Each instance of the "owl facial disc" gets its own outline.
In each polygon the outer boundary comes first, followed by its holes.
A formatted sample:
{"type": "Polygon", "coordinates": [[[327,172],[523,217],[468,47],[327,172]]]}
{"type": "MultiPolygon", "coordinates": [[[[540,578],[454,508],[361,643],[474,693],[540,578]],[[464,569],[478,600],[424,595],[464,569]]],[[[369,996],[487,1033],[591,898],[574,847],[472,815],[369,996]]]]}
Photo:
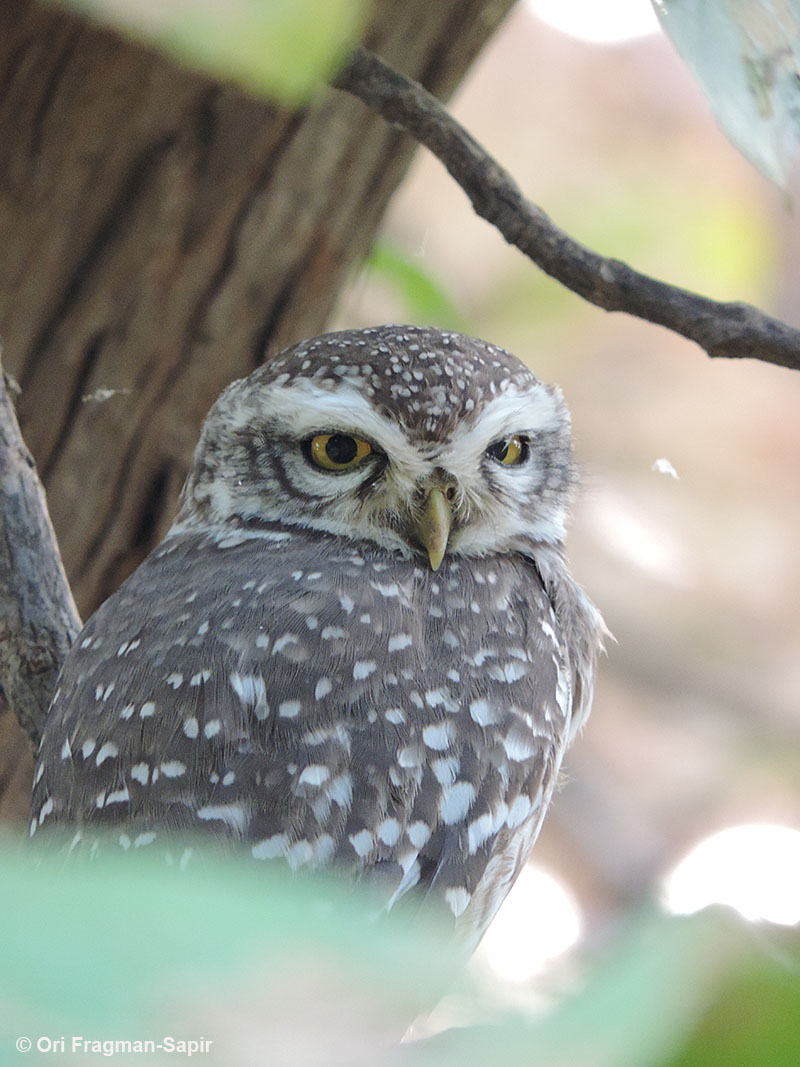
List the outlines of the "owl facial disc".
{"type": "Polygon", "coordinates": [[[540,544],[561,545],[575,473],[570,447],[569,416],[558,389],[542,382],[513,355],[477,339],[415,327],[385,327],[327,336],[288,349],[241,381],[232,384],[209,413],[173,532],[200,527],[229,532],[241,526],[251,532],[264,523],[318,530],[339,537],[370,541],[404,558],[422,557],[436,571],[447,559],[531,552],[540,544]]]}

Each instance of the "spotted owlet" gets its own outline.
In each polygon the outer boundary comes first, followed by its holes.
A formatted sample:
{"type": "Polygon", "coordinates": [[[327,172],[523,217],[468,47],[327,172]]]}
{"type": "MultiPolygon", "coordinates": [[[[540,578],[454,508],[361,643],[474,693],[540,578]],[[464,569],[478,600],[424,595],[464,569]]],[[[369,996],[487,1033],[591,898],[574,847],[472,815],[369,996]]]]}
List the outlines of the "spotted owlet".
{"type": "Polygon", "coordinates": [[[524,865],[542,823],[566,747],[588,715],[603,622],[568,571],[563,554],[565,516],[575,479],[567,411],[558,389],[540,382],[515,356],[482,341],[433,329],[382,327],[330,334],[287,350],[224,392],[206,419],[175,522],[160,546],[86,624],[65,662],[45,730],[36,771],[32,829],[58,822],[74,826],[74,847],[85,847],[110,828],[122,849],[135,849],[202,829],[243,844],[257,861],[284,860],[292,869],[336,865],[355,876],[378,876],[389,906],[408,893],[437,896],[451,909],[465,945],[475,945],[524,865]]]}

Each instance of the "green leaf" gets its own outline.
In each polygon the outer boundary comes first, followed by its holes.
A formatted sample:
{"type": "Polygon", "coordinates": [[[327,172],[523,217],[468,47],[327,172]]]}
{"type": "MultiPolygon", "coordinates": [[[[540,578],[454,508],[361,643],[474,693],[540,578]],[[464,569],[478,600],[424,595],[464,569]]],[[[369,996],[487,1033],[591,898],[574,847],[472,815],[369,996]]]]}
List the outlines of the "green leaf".
{"type": "Polygon", "coordinates": [[[365,0],[60,0],[65,6],[139,41],[156,46],[180,64],[223,80],[235,81],[245,90],[293,104],[302,103],[333,73],[349,46],[358,39],[365,15],[365,0]]]}
{"type": "MultiPolygon", "coordinates": [[[[232,1040],[229,1016],[241,1011],[240,1025],[285,1041],[296,1025],[296,1048],[325,1042],[326,1026],[340,1035],[381,1031],[397,1040],[422,1006],[435,1002],[453,968],[449,935],[434,922],[393,916],[377,920],[381,905],[363,888],[333,878],[297,877],[285,869],[219,850],[197,847],[185,871],[144,849],[122,853],[117,844],[116,854],[100,855],[92,862],[66,863],[64,856],[39,849],[33,857],[15,854],[10,847],[0,852],[0,909],[4,917],[0,935],[0,1063],[19,1036],[64,1034],[127,1038],[181,1032],[215,1039],[217,1058],[201,1060],[208,1065],[242,1062],[225,1043],[232,1040]]],[[[284,1058],[265,1055],[246,1062],[294,1063],[290,1050],[284,1058]]]]}
{"type": "Polygon", "coordinates": [[[398,294],[405,304],[404,317],[411,323],[438,326],[445,329],[463,330],[462,319],[455,305],[437,279],[415,262],[399,247],[387,241],[379,241],[373,248],[365,265],[365,271],[387,282],[398,294]]]}
{"type": "MultiPolygon", "coordinates": [[[[753,927],[718,909],[687,918],[646,915],[632,919],[571,983],[573,988],[540,1017],[509,1013],[492,1025],[470,1025],[406,1047],[397,1043],[415,1014],[433,1006],[458,972],[449,933],[424,912],[376,918],[382,905],[362,887],[329,877],[294,877],[287,871],[206,846],[196,849],[185,870],[144,849],[98,856],[93,862],[70,864],[48,848],[24,857],[10,846],[0,853],[0,1063],[24,1061],[4,1054],[21,1037],[33,1041],[80,1035],[96,1040],[158,1040],[165,1036],[212,1041],[211,1052],[196,1059],[207,1067],[251,1063],[290,1067],[307,1064],[397,1067],[531,1067],[727,1067],[731,1065],[795,1067],[800,1041],[800,959],[797,933],[781,928],[753,927]]],[[[148,1054],[147,1063],[159,1067],[177,1058],[148,1054]]],[[[486,1011],[473,999],[476,1015],[486,1011]]]]}
{"type": "Polygon", "coordinates": [[[797,932],[777,928],[770,932],[768,927],[752,927],[750,945],[744,945],[738,966],[727,969],[720,977],[718,986],[682,1050],[669,1062],[669,1067],[729,1067],[733,1064],[796,1067],[800,1059],[800,942],[797,932]],[[793,952],[787,951],[787,943],[794,941],[793,952]]]}
{"type": "Polygon", "coordinates": [[[738,149],[768,177],[785,189],[789,170],[800,148],[800,0],[652,0],[663,28],[703,89],[722,128],[738,149]]]}
{"type": "Polygon", "coordinates": [[[795,1067],[800,1041],[800,978],[796,954],[768,952],[754,939],[752,929],[727,911],[712,910],[692,917],[638,916],[624,927],[605,952],[590,965],[578,986],[538,1022],[518,1015],[498,1025],[478,1026],[442,1034],[422,1050],[412,1067],[470,1067],[495,1062],[507,1067],[692,1067],[795,1067]]]}

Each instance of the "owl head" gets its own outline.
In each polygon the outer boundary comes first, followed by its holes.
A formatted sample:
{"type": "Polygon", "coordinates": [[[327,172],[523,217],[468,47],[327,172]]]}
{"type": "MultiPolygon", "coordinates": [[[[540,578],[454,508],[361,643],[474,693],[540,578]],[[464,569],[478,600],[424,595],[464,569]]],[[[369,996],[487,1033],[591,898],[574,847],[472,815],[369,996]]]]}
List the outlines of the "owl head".
{"type": "Polygon", "coordinates": [[[560,545],[575,474],[571,451],[569,415],[559,390],[538,380],[518,358],[486,342],[452,332],[405,326],[380,327],[331,333],[287,349],[247,377],[228,386],[207,417],[184,490],[174,532],[197,526],[225,533],[275,522],[321,530],[346,538],[370,540],[404,556],[424,555],[436,570],[445,555],[475,556],[532,550],[536,544],[560,545]]]}

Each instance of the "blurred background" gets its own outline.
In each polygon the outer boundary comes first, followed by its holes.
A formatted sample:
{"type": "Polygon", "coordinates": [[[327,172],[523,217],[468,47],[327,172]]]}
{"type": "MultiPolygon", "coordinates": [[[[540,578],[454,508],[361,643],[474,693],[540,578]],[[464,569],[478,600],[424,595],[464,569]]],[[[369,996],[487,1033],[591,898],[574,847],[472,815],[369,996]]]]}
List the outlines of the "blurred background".
{"type": "MultiPolygon", "coordinates": [[[[508,347],[544,379],[560,383],[571,409],[583,484],[568,542],[574,572],[601,609],[614,636],[600,670],[592,719],[567,759],[567,775],[527,871],[483,947],[480,964],[521,983],[571,945],[603,941],[622,913],[657,897],[679,911],[722,899],[751,914],[800,919],[800,375],[755,361],[711,361],[700,349],[660,328],[592,307],[545,277],[479,218],[439,164],[422,151],[391,207],[369,269],[355,277],[338,306],[333,328],[409,319],[453,326],[508,347]]],[[[450,104],[457,118],[513,173],[526,195],[576,238],[647,273],[721,300],[745,300],[800,326],[800,223],[795,206],[741,157],[720,132],[699,89],[659,28],[648,0],[529,2],[517,4],[450,104]]]]}

